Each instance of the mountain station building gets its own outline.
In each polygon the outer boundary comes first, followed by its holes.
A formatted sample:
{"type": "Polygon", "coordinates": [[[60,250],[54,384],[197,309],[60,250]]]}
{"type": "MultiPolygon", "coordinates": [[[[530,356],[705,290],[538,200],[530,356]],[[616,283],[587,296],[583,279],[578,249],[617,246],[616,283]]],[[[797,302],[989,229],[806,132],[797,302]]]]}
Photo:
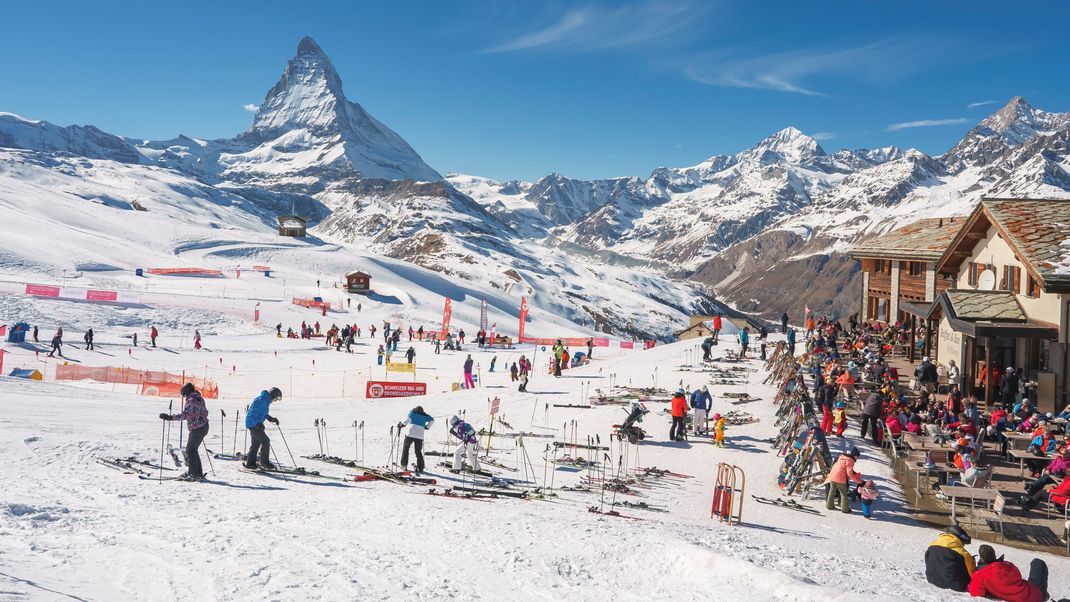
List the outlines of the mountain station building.
{"type": "Polygon", "coordinates": [[[904,324],[911,329],[910,360],[915,360],[917,346],[937,364],[946,365],[952,359],[960,368],[965,389],[977,393],[988,406],[998,398],[998,380],[1006,368],[1013,366],[1035,389],[1040,412],[1057,412],[1067,403],[1068,345],[1070,338],[1070,200],[985,198],[964,218],[928,218],[864,243],[851,252],[862,263],[863,285],[860,316],[866,321],[904,324]],[[924,329],[922,345],[915,345],[915,332],[924,329]]]}

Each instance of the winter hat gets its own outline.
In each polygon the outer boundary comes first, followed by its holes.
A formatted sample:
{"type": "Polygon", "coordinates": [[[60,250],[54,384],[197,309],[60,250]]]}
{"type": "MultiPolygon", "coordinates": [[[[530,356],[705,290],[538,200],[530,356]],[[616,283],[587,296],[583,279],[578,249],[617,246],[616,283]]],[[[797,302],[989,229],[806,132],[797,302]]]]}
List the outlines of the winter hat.
{"type": "Polygon", "coordinates": [[[192,383],[187,382],[180,390],[180,394],[182,397],[186,397],[190,395],[197,390],[192,383]]]}
{"type": "Polygon", "coordinates": [[[714,413],[712,417],[711,418],[715,421],[720,419],[721,417],[722,416],[718,413],[714,413]]]}
{"type": "Polygon", "coordinates": [[[702,390],[704,392],[708,392],[708,387],[705,385],[703,385],[702,390]]]}
{"type": "Polygon", "coordinates": [[[952,524],[944,531],[958,538],[964,544],[970,544],[972,540],[968,533],[957,524],[952,524]]]}
{"type": "Polygon", "coordinates": [[[414,412],[421,415],[425,414],[425,412],[422,406],[417,406],[413,409],[413,413],[414,412]]]}
{"type": "Polygon", "coordinates": [[[994,548],[986,544],[981,544],[978,549],[978,559],[982,565],[994,562],[997,560],[994,548]]]}

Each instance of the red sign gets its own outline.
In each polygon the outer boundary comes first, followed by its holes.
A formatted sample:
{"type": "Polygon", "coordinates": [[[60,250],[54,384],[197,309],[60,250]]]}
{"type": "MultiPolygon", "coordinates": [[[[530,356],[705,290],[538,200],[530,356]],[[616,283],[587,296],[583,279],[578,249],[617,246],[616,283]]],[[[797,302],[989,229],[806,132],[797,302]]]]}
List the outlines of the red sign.
{"type": "Polygon", "coordinates": [[[118,293],[114,291],[96,290],[86,290],[86,299],[92,301],[108,301],[113,302],[118,299],[118,293]]]}
{"type": "Polygon", "coordinates": [[[427,391],[427,387],[426,383],[414,382],[397,382],[375,381],[368,381],[366,388],[366,398],[371,399],[405,397],[426,395],[427,391]]]}
{"type": "Polygon", "coordinates": [[[525,324],[528,313],[528,308],[526,300],[526,297],[522,297],[519,314],[519,318],[518,341],[523,342],[525,330],[525,324]]]}
{"type": "Polygon", "coordinates": [[[25,294],[30,295],[52,297],[59,297],[60,293],[60,287],[42,285],[26,284],[25,289],[25,294]]]}
{"type": "Polygon", "coordinates": [[[492,416],[496,415],[499,411],[500,407],[500,398],[496,397],[491,401],[490,414],[492,416]]]}

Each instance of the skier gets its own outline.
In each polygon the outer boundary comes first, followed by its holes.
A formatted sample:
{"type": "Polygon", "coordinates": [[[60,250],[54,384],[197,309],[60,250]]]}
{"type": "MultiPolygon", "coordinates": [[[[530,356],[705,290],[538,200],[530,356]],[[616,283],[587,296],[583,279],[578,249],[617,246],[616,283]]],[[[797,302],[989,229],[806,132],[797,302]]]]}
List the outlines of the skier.
{"type": "Polygon", "coordinates": [[[763,324],[760,328],[759,336],[760,346],[760,359],[764,362],[767,358],[767,348],[768,330],[763,324]]]}
{"type": "Polygon", "coordinates": [[[86,350],[94,350],[94,334],[92,328],[89,328],[86,332],[84,336],[84,340],[86,345],[86,350]]]}
{"type": "Polygon", "coordinates": [[[281,323],[277,323],[276,328],[277,338],[281,338],[282,337],[281,330],[282,325],[281,323]]]}
{"type": "Polygon", "coordinates": [[[136,332],[132,334],[132,345],[133,347],[137,347],[138,343],[138,336],[136,332]]]}
{"type": "Polygon", "coordinates": [[[412,365],[416,353],[414,347],[410,346],[406,353],[407,362],[412,365]]]}
{"type": "Polygon", "coordinates": [[[475,430],[471,425],[463,421],[456,415],[450,418],[450,434],[460,441],[454,454],[453,471],[461,471],[463,467],[463,458],[466,454],[472,472],[480,472],[478,457],[478,443],[475,430]]]}
{"type": "Polygon", "coordinates": [[[552,349],[554,358],[553,373],[555,377],[561,377],[561,364],[565,351],[562,341],[559,338],[555,343],[552,349]]]}
{"type": "Polygon", "coordinates": [[[400,431],[405,425],[409,427],[402,447],[401,462],[403,469],[408,466],[408,458],[410,445],[414,447],[416,459],[415,474],[419,475],[423,472],[425,464],[422,450],[424,438],[427,430],[431,428],[435,420],[420,406],[416,406],[408,415],[405,421],[397,425],[400,431]]]}
{"type": "Polygon", "coordinates": [[[188,471],[178,478],[182,480],[195,481],[205,479],[199,454],[199,448],[209,430],[209,423],[208,412],[203,398],[192,383],[186,383],[180,390],[180,394],[183,400],[182,413],[173,415],[164,412],[158,415],[163,420],[187,420],[188,432],[188,437],[184,453],[188,467],[188,471]]]}
{"type": "Polygon", "coordinates": [[[489,372],[493,373],[496,365],[496,361],[497,357],[493,355],[489,366],[489,372]]]}
{"type": "Polygon", "coordinates": [[[362,310],[362,303],[358,302],[358,307],[357,305],[358,312],[359,314],[362,310]]]}
{"type": "Polygon", "coordinates": [[[244,467],[248,469],[256,469],[258,464],[260,468],[269,470],[276,469],[275,465],[270,462],[270,439],[265,431],[264,420],[279,425],[279,420],[269,414],[270,403],[281,401],[282,393],[276,386],[268,391],[263,391],[255,398],[246,415],[245,423],[250,434],[251,444],[244,462],[244,467]]]}
{"type": "Polygon", "coordinates": [[[470,389],[475,387],[472,369],[473,371],[474,361],[471,355],[469,354],[463,366],[464,374],[464,389],[470,389]]]}
{"type": "Polygon", "coordinates": [[[591,359],[593,355],[593,347],[594,345],[593,338],[589,338],[586,345],[587,345],[587,359],[591,359]]]}
{"type": "Polygon", "coordinates": [[[864,483],[859,472],[854,471],[855,463],[860,454],[858,447],[852,447],[849,453],[844,453],[839,457],[830,469],[824,484],[829,486],[826,502],[826,508],[834,511],[838,499],[841,512],[847,514],[851,512],[848,496],[848,479],[860,484],[864,483]]]}
{"type": "Polygon", "coordinates": [[[441,340],[436,337],[434,341],[434,354],[440,354],[441,352],[441,346],[442,348],[441,340]]]}
{"type": "Polygon", "coordinates": [[[694,411],[693,418],[693,431],[696,436],[708,431],[706,423],[707,412],[712,406],[712,397],[708,391],[708,387],[704,385],[701,389],[693,389],[690,399],[691,406],[694,411]]]}
{"type": "Polygon", "coordinates": [[[792,328],[787,331],[786,341],[788,348],[789,355],[793,357],[795,356],[796,340],[796,332],[794,328],[792,328]]]}
{"type": "Polygon", "coordinates": [[[711,353],[714,342],[713,337],[709,336],[704,339],[701,347],[703,351],[703,360],[708,362],[712,360],[711,353]]]}
{"type": "Polygon", "coordinates": [[[685,428],[688,405],[684,389],[679,388],[671,400],[671,409],[672,423],[670,430],[669,439],[673,441],[684,441],[685,428]]]}
{"type": "Polygon", "coordinates": [[[36,324],[33,328],[32,334],[33,340],[35,343],[39,343],[38,334],[38,327],[36,324]]]}
{"type": "Polygon", "coordinates": [[[409,342],[412,342],[415,332],[414,328],[410,325],[408,329],[408,338],[409,342]]]}
{"type": "Polygon", "coordinates": [[[782,334],[788,334],[788,325],[789,319],[788,315],[785,311],[781,317],[782,334]]]}
{"type": "Polygon", "coordinates": [[[422,325],[417,329],[418,339],[418,340],[423,341],[424,339],[424,328],[422,325]]]}
{"type": "Polygon", "coordinates": [[[156,347],[156,340],[158,336],[158,331],[156,327],[152,326],[150,332],[151,347],[156,347]]]}
{"type": "Polygon", "coordinates": [[[510,376],[511,382],[516,382],[518,379],[518,367],[516,362],[513,362],[509,368],[510,372],[510,376]]]}
{"type": "Polygon", "coordinates": [[[720,313],[715,313],[712,320],[712,332],[713,344],[716,345],[719,340],[719,334],[722,328],[722,318],[720,313]]]}
{"type": "Polygon", "coordinates": [[[741,349],[740,354],[740,359],[745,359],[747,350],[749,345],[749,327],[744,327],[739,333],[739,341],[741,349]]]}
{"type": "Polygon", "coordinates": [[[195,330],[194,339],[194,346],[197,350],[201,349],[201,336],[199,332],[199,330],[195,330]]]}
{"type": "Polygon", "coordinates": [[[377,351],[377,361],[378,365],[383,365],[384,355],[385,354],[384,345],[380,344],[377,351]]]}
{"type": "Polygon", "coordinates": [[[461,329],[458,333],[458,339],[459,341],[458,350],[463,346],[465,337],[465,333],[463,329],[461,329]]]}
{"type": "Polygon", "coordinates": [[[60,357],[64,357],[61,350],[62,344],[62,328],[60,327],[54,335],[51,341],[52,348],[47,357],[54,357],[54,354],[58,353],[60,357]]]}

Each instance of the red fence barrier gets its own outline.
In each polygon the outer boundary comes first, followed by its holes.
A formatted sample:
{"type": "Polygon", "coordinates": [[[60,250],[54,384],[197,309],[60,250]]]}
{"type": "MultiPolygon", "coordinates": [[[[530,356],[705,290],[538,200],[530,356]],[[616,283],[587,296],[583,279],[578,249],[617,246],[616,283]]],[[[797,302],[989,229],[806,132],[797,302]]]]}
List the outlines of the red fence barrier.
{"type": "Polygon", "coordinates": [[[151,268],[147,270],[148,273],[156,275],[200,275],[221,276],[224,274],[221,270],[202,268],[191,268],[151,268]]]}

